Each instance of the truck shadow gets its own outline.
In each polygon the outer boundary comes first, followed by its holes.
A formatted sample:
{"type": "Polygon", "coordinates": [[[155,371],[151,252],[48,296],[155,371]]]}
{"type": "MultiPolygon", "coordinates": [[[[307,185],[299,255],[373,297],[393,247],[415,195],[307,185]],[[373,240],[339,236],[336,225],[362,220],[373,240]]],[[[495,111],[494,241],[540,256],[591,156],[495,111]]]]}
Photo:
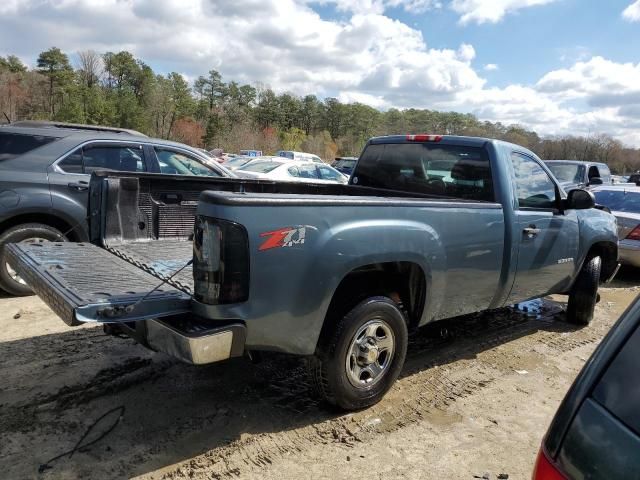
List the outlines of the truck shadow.
{"type": "MultiPolygon", "coordinates": [[[[104,336],[99,328],[84,328],[67,332],[0,343],[0,373],[3,379],[0,392],[0,459],[8,467],[7,478],[36,478],[39,465],[72,447],[97,417],[121,404],[126,410],[121,421],[111,433],[88,450],[55,461],[39,478],[121,478],[156,472],[153,476],[162,476],[163,469],[205,453],[203,462],[218,465],[222,476],[233,472],[233,465],[223,459],[245,445],[248,452],[242,460],[246,465],[272,462],[269,457],[295,452],[300,442],[323,443],[352,441],[357,434],[345,427],[345,415],[326,408],[311,395],[303,359],[282,355],[265,355],[264,362],[253,364],[243,358],[203,367],[184,365],[166,356],[149,352],[131,342],[104,336]],[[253,455],[246,439],[248,434],[279,434],[293,430],[297,432],[287,441],[274,441],[275,447],[260,447],[265,454],[253,455]]],[[[451,320],[423,328],[411,337],[407,362],[400,381],[403,390],[412,389],[420,395],[420,400],[403,396],[401,405],[393,391],[378,405],[348,417],[357,425],[365,425],[377,416],[390,415],[399,422],[410,421],[410,414],[394,410],[401,407],[423,417],[424,409],[443,408],[449,397],[463,396],[468,384],[450,385],[444,397],[433,384],[441,373],[424,376],[433,367],[452,366],[457,362],[475,358],[483,352],[542,330],[553,334],[575,331],[575,327],[562,321],[561,304],[545,301],[451,320]]],[[[100,423],[86,441],[97,437],[110,426],[100,423]]],[[[191,462],[190,468],[198,468],[199,462],[191,462]]]]}

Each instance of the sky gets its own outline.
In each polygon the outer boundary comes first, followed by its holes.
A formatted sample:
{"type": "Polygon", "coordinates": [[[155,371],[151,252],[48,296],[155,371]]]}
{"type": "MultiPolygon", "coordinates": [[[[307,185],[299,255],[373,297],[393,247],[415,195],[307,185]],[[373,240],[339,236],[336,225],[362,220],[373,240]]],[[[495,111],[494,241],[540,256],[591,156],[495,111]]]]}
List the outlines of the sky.
{"type": "Polygon", "coordinates": [[[128,50],[162,74],[177,71],[191,80],[213,68],[221,72],[224,80],[265,85],[279,92],[336,97],[345,102],[360,102],[385,110],[389,108],[423,108],[472,113],[482,120],[522,125],[544,135],[582,135],[609,134],[630,146],[640,147],[640,0],[150,0],[0,0],[0,55],[15,54],[32,67],[39,53],[55,45],[69,54],[73,64],[78,51],[92,49],[98,52],[128,50]]]}

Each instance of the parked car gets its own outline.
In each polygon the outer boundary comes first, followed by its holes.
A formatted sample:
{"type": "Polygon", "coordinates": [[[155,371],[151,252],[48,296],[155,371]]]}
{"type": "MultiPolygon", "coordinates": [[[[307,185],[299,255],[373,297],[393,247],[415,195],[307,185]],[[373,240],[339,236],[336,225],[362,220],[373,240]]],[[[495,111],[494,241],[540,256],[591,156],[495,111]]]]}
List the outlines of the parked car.
{"type": "Polygon", "coordinates": [[[324,163],[320,157],[316,155],[308,153],[303,152],[291,151],[286,151],[282,150],[277,152],[277,156],[299,161],[309,161],[317,163],[324,163]]]}
{"type": "Polygon", "coordinates": [[[640,173],[633,173],[635,174],[631,174],[627,180],[627,182],[637,184],[635,185],[640,186],[640,173]]]}
{"type": "Polygon", "coordinates": [[[640,299],[636,298],[635,302],[628,308],[587,361],[562,402],[547,432],[538,455],[532,480],[574,480],[582,479],[605,480],[624,480],[640,478],[640,368],[640,299]]]}
{"type": "Polygon", "coordinates": [[[233,171],[250,162],[255,160],[257,157],[241,156],[237,156],[229,159],[224,164],[227,169],[233,171]]]}
{"type": "MultiPolygon", "coordinates": [[[[625,184],[629,183],[629,176],[621,175],[612,175],[612,183],[615,184],[625,184]]],[[[632,183],[635,184],[635,182],[632,183]]]]}
{"type": "Polygon", "coordinates": [[[232,159],[225,163],[225,167],[231,171],[235,171],[243,167],[255,162],[262,161],[266,161],[274,159],[278,160],[282,157],[270,156],[249,157],[247,156],[239,156],[232,159]]]}
{"type": "Polygon", "coordinates": [[[198,150],[178,143],[150,138],[134,131],[114,128],[45,122],[20,122],[0,127],[0,289],[14,295],[26,295],[32,292],[5,260],[5,244],[22,241],[37,242],[68,239],[81,242],[88,239],[86,218],[89,181],[91,172],[101,169],[134,172],[148,172],[181,175],[218,176],[233,176],[198,150]]]}
{"type": "Polygon", "coordinates": [[[565,190],[577,188],[589,187],[599,185],[607,185],[612,184],[611,174],[608,166],[603,163],[565,160],[547,160],[546,164],[553,174],[558,180],[565,190]]]}
{"type": "Polygon", "coordinates": [[[263,154],[261,150],[240,150],[239,154],[242,156],[246,156],[255,157],[262,156],[263,154]]]}
{"type": "Polygon", "coordinates": [[[355,166],[357,161],[357,157],[337,157],[332,165],[334,168],[347,176],[350,176],[355,166]]]}
{"type": "Polygon", "coordinates": [[[597,203],[607,207],[616,218],[619,243],[619,248],[620,260],[622,264],[630,265],[636,267],[640,267],[640,187],[632,186],[621,186],[613,185],[611,186],[602,186],[594,188],[593,191],[597,203]]]}
{"type": "Polygon", "coordinates": [[[235,170],[236,174],[241,177],[256,178],[284,181],[295,181],[311,183],[336,183],[345,184],[349,181],[346,176],[328,165],[305,161],[298,161],[286,159],[278,159],[275,156],[273,159],[257,160],[249,163],[235,170]]]}
{"type": "Polygon", "coordinates": [[[397,379],[405,360],[409,332],[430,322],[503,306],[551,294],[568,294],[567,320],[583,326],[592,320],[600,283],[608,281],[618,269],[615,217],[595,207],[593,193],[578,188],[565,194],[544,164],[531,152],[519,146],[485,138],[426,135],[374,137],[366,145],[347,186],[190,177],[181,181],[113,172],[94,174],[90,185],[92,242],[9,246],[10,263],[30,280],[35,290],[69,326],[89,322],[105,323],[109,333],[129,334],[145,345],[194,364],[210,363],[261,349],[307,356],[311,382],[321,399],[345,409],[363,408],[379,401],[397,379]],[[149,212],[145,198],[130,193],[140,191],[154,198],[199,198],[198,202],[175,203],[165,212],[149,212]],[[87,259],[91,257],[91,275],[86,275],[87,259]]]}

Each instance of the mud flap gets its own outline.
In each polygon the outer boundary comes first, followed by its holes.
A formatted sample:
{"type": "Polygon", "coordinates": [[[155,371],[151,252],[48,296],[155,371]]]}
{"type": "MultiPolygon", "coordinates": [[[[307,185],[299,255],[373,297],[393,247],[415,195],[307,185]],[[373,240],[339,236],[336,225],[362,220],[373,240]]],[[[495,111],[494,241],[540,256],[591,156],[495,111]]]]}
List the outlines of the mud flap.
{"type": "Polygon", "coordinates": [[[85,322],[120,323],[162,317],[190,311],[191,296],[187,292],[166,284],[149,294],[162,280],[106,250],[88,243],[50,242],[38,244],[11,244],[7,246],[8,261],[40,298],[68,325],[79,325],[85,322]]]}

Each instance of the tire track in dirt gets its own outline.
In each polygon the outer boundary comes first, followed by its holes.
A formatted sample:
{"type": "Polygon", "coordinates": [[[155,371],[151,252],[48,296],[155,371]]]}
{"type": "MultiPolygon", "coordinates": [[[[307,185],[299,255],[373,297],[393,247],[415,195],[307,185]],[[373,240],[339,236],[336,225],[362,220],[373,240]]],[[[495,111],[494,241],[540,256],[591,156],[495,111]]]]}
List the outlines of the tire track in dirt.
{"type": "MultiPolygon", "coordinates": [[[[412,338],[406,366],[401,379],[382,402],[364,411],[312,422],[288,431],[252,434],[191,459],[176,468],[163,469],[147,476],[169,480],[206,478],[225,479],[258,472],[283,456],[300,455],[317,444],[338,443],[348,448],[356,443],[367,442],[382,433],[392,432],[416,422],[427,420],[436,423],[448,424],[458,420],[458,415],[447,411],[459,400],[479,392],[505,375],[513,373],[518,359],[538,350],[563,353],[600,340],[611,323],[579,329],[560,320],[563,316],[557,306],[552,305],[544,311],[533,309],[525,312],[509,309],[472,316],[423,329],[412,338]]],[[[264,376],[253,393],[275,402],[287,416],[313,416],[322,408],[310,395],[304,367],[298,359],[285,358],[268,361],[257,370],[264,376]]]]}

